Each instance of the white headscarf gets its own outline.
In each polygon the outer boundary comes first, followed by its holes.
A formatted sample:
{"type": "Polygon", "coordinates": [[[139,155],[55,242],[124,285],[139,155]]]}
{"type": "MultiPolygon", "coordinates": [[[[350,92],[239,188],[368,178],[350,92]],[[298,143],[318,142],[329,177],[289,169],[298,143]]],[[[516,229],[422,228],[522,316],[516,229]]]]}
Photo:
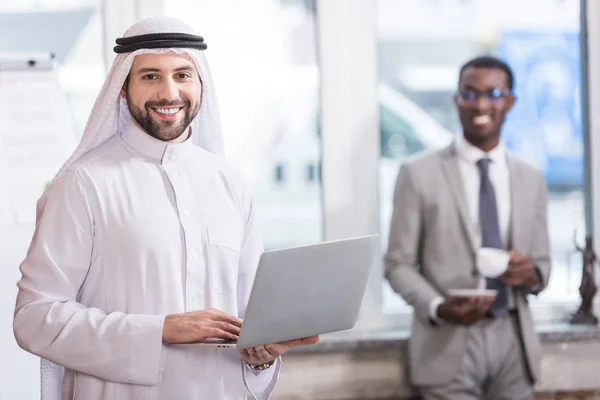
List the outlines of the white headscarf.
{"type": "MultiPolygon", "coordinates": [[[[120,91],[131,69],[135,56],[148,53],[161,54],[172,52],[189,54],[195,62],[203,84],[202,103],[198,113],[190,125],[193,143],[223,158],[223,142],[220,117],[212,77],[205,57],[202,51],[188,48],[170,48],[168,49],[142,49],[129,53],[118,54],[115,59],[105,82],[96,100],[78,146],[59,171],[54,179],[84,155],[109,139],[114,135],[120,133],[132,117],[125,99],[120,96],[120,91]]],[[[166,17],[146,18],[133,25],[124,33],[125,37],[156,33],[177,33],[196,34],[189,26],[178,20],[166,17]]],[[[42,358],[41,363],[41,400],[60,400],[64,368],[42,358]]]]}
{"type": "MultiPolygon", "coordinates": [[[[135,56],[148,53],[157,54],[162,54],[170,52],[187,53],[194,60],[203,84],[202,104],[197,115],[191,123],[193,143],[211,152],[223,157],[223,141],[219,111],[212,78],[206,59],[202,51],[194,49],[182,48],[170,48],[166,49],[142,49],[129,53],[118,54],[114,60],[111,69],[94,105],[79,144],[73,153],[59,171],[57,176],[86,153],[100,145],[116,134],[122,132],[123,128],[130,119],[131,115],[126,102],[119,94],[132,66],[135,56]]],[[[189,26],[178,20],[166,17],[156,17],[145,19],[135,24],[124,33],[124,37],[155,33],[177,33],[196,34],[189,26]]]]}

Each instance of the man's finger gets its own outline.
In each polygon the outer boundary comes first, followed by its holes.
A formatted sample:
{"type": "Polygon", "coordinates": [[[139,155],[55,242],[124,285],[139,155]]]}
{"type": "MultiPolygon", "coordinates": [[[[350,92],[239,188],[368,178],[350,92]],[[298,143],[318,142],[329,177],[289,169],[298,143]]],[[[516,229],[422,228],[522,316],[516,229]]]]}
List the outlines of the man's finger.
{"type": "Polygon", "coordinates": [[[450,297],[449,300],[449,304],[452,306],[461,306],[465,304],[468,304],[471,300],[471,298],[467,297],[450,297]]]}
{"type": "Polygon", "coordinates": [[[304,345],[315,344],[319,342],[320,338],[319,334],[314,336],[312,336],[304,338],[301,339],[301,344],[304,345]]]}
{"type": "Polygon", "coordinates": [[[487,312],[487,310],[491,304],[493,300],[491,301],[487,298],[482,298],[478,303],[473,305],[473,308],[470,309],[466,315],[468,318],[475,317],[475,319],[478,319],[487,312]]]}
{"type": "Polygon", "coordinates": [[[509,271],[521,271],[525,270],[525,271],[533,269],[533,265],[528,260],[524,260],[524,261],[512,264],[508,270],[509,271]]]}
{"type": "Polygon", "coordinates": [[[214,326],[224,331],[239,335],[241,331],[240,327],[237,326],[228,322],[214,322],[213,325],[214,326]]]}
{"type": "Polygon", "coordinates": [[[490,307],[492,302],[484,302],[479,306],[478,311],[482,316],[486,314],[490,307]]]}
{"type": "Polygon", "coordinates": [[[510,278],[505,278],[504,281],[505,284],[511,286],[518,286],[522,284],[523,283],[523,279],[516,277],[508,277],[510,278]]]}
{"type": "Polygon", "coordinates": [[[217,321],[227,322],[238,327],[242,327],[242,319],[239,318],[230,314],[224,312],[220,310],[214,310],[214,311],[211,316],[212,318],[210,319],[217,321]]]}
{"type": "Polygon", "coordinates": [[[512,268],[507,270],[504,275],[514,276],[516,275],[531,274],[534,269],[530,266],[516,266],[512,268]]]}
{"type": "Polygon", "coordinates": [[[208,338],[226,339],[229,340],[237,340],[239,337],[239,335],[234,333],[229,332],[225,330],[215,327],[211,328],[206,329],[206,334],[208,338]]]}
{"type": "Polygon", "coordinates": [[[278,357],[280,354],[278,350],[278,345],[274,344],[268,344],[264,346],[265,350],[273,357],[278,357]]]}
{"type": "Polygon", "coordinates": [[[530,258],[526,257],[522,257],[524,258],[512,264],[512,269],[517,270],[530,270],[534,269],[534,265],[530,258]]]}
{"type": "Polygon", "coordinates": [[[511,274],[505,277],[506,280],[512,280],[521,281],[525,279],[530,277],[530,274],[529,274],[525,272],[519,272],[521,273],[517,273],[511,274]]]}
{"type": "Polygon", "coordinates": [[[246,349],[248,354],[249,354],[250,359],[257,360],[260,358],[258,356],[255,349],[253,348],[249,348],[247,349],[246,349]]]}
{"type": "Polygon", "coordinates": [[[295,339],[287,341],[286,341],[279,343],[282,345],[284,345],[290,348],[300,346],[298,345],[302,345],[302,339],[295,339]]]}
{"type": "Polygon", "coordinates": [[[479,306],[474,306],[466,312],[465,315],[466,318],[470,318],[479,314],[479,306]]]}
{"type": "Polygon", "coordinates": [[[527,277],[531,275],[532,271],[531,269],[527,268],[515,268],[505,272],[502,277],[505,279],[511,279],[517,278],[519,279],[527,277]]]}
{"type": "Polygon", "coordinates": [[[294,347],[302,345],[314,344],[318,342],[319,340],[319,336],[312,336],[310,337],[295,339],[287,341],[280,343],[290,347],[294,347]]]}
{"type": "Polygon", "coordinates": [[[519,265],[513,264],[505,271],[504,275],[512,276],[518,274],[520,274],[527,270],[529,268],[519,265]]]}
{"type": "Polygon", "coordinates": [[[481,303],[472,311],[468,314],[467,318],[470,324],[480,319],[485,316],[489,308],[489,303],[487,306],[485,303],[481,303]]]}
{"type": "Polygon", "coordinates": [[[514,250],[510,250],[509,253],[510,261],[513,262],[518,262],[526,257],[521,254],[518,251],[514,250]]]}
{"type": "Polygon", "coordinates": [[[272,361],[273,357],[265,348],[264,346],[258,346],[254,348],[261,362],[266,363],[272,361]]]}
{"type": "Polygon", "coordinates": [[[466,308],[460,311],[456,314],[457,319],[462,323],[465,324],[470,324],[473,317],[476,313],[476,308],[470,307],[471,308],[466,308]]]}

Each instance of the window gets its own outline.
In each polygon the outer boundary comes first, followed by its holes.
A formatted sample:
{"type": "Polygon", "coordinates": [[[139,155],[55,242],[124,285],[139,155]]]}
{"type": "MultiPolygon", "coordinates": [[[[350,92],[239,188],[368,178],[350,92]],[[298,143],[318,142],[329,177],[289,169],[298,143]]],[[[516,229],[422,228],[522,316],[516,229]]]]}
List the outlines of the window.
{"type": "MultiPolygon", "coordinates": [[[[508,148],[531,162],[545,174],[549,191],[548,219],[553,270],[549,286],[533,303],[538,304],[574,303],[579,301],[578,287],[581,275],[580,256],[573,254],[575,239],[581,246],[586,231],[584,189],[584,141],[581,117],[581,100],[580,3],[576,0],[557,1],[551,0],[490,2],[485,0],[458,1],[452,0],[418,2],[410,6],[394,0],[379,0],[377,4],[379,51],[379,94],[381,149],[380,170],[380,218],[382,241],[386,241],[391,216],[393,189],[398,167],[407,157],[424,149],[434,149],[447,145],[461,129],[452,99],[456,87],[460,65],[474,56],[491,53],[507,61],[514,71],[517,103],[508,116],[503,131],[503,138],[508,148]]],[[[409,307],[383,282],[382,303],[384,312],[407,312],[409,307]]]]}
{"type": "Polygon", "coordinates": [[[317,118],[319,82],[316,52],[314,1],[298,0],[255,0],[242,2],[234,0],[164,0],[164,14],[184,21],[206,40],[208,47],[206,54],[213,73],[220,105],[227,160],[242,170],[254,186],[266,248],[270,249],[319,242],[322,238],[322,219],[321,188],[318,182],[307,183],[306,165],[320,163],[320,139],[314,122],[317,118]]]}

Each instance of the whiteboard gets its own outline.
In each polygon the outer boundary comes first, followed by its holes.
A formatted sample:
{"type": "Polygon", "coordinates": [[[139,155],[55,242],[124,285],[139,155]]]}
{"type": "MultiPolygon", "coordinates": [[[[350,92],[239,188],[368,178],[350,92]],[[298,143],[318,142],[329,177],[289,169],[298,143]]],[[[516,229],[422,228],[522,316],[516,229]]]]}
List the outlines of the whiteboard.
{"type": "Polygon", "coordinates": [[[0,356],[0,399],[39,399],[39,358],[27,353],[19,348],[15,341],[12,329],[12,321],[17,290],[16,283],[20,277],[19,266],[24,258],[34,230],[36,203],[46,186],[74,149],[77,143],[73,121],[67,100],[60,86],[57,67],[50,57],[32,62],[30,58],[0,56],[0,356]]]}
{"type": "Polygon", "coordinates": [[[66,98],[60,87],[57,69],[47,65],[30,65],[24,61],[22,69],[15,68],[3,69],[3,64],[0,59],[0,186],[0,226],[10,226],[35,222],[35,205],[47,184],[72,152],[76,144],[73,123],[66,98]]]}

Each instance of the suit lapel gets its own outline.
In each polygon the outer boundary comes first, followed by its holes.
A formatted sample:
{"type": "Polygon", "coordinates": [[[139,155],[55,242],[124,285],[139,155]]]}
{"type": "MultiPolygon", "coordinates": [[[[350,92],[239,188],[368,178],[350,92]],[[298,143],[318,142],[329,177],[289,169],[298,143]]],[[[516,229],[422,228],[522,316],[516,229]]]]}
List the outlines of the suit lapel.
{"type": "Polygon", "coordinates": [[[448,181],[450,190],[458,211],[462,226],[471,246],[473,253],[476,251],[475,236],[473,229],[473,225],[468,210],[468,206],[464,190],[464,186],[459,167],[454,144],[451,144],[442,154],[442,161],[447,181],[448,181]]]}
{"type": "Polygon", "coordinates": [[[509,155],[507,155],[507,159],[509,171],[511,205],[510,204],[511,213],[510,220],[508,249],[512,249],[515,245],[515,244],[522,243],[522,239],[519,235],[524,231],[521,226],[524,219],[522,214],[527,200],[525,192],[519,189],[524,187],[521,181],[523,175],[519,173],[518,163],[509,155]]]}

